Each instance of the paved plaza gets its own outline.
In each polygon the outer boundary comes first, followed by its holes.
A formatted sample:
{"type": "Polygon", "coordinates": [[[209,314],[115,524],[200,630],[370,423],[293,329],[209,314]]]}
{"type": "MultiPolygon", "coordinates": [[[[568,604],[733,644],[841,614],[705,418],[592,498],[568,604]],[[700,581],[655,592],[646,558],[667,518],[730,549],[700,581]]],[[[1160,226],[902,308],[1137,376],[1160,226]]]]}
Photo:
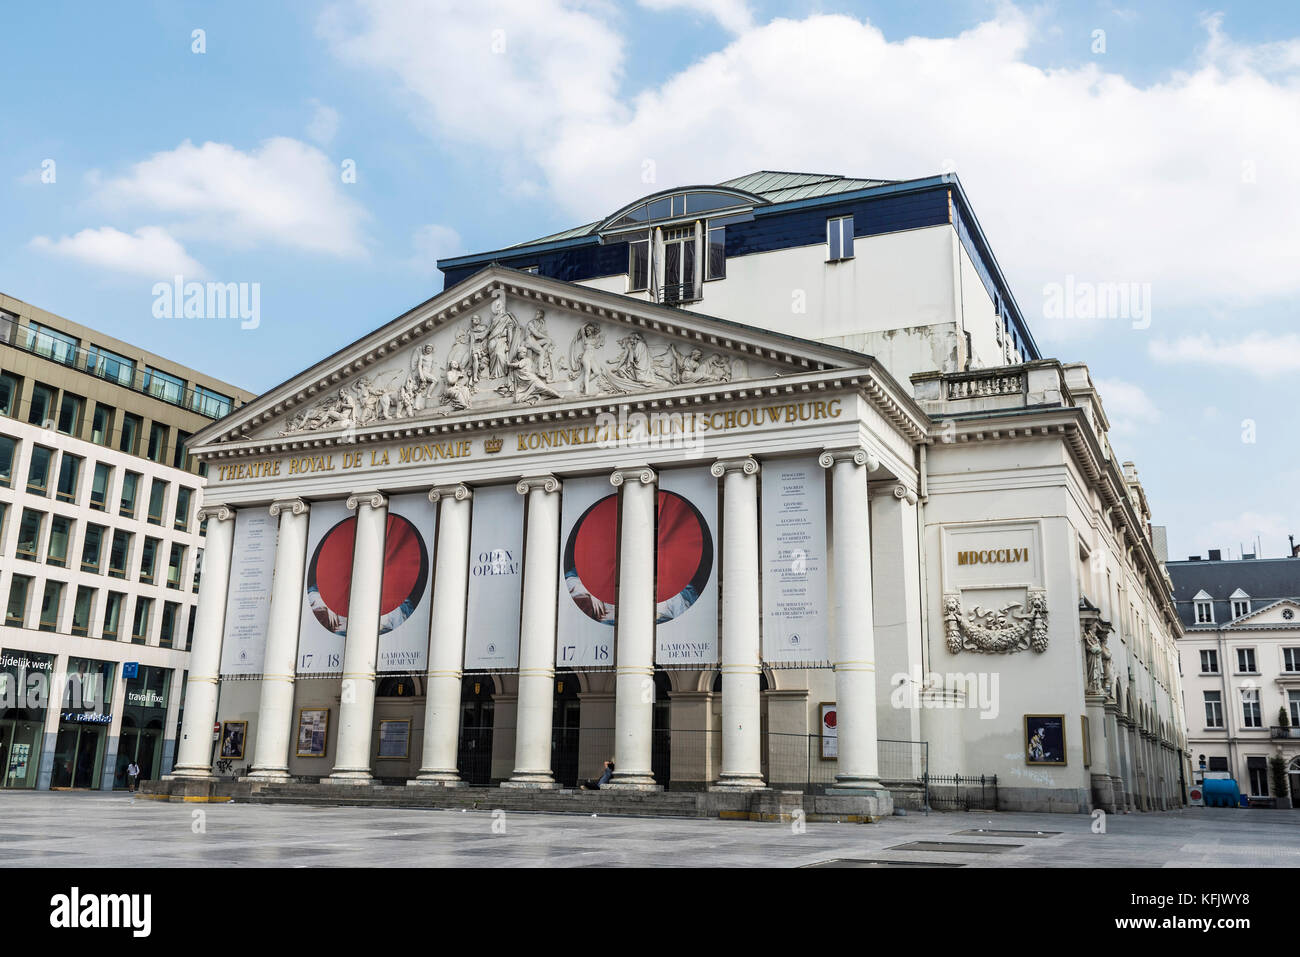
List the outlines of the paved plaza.
{"type": "Polygon", "coordinates": [[[913,813],[872,825],[809,823],[801,830],[788,824],[503,812],[261,805],[163,803],[122,794],[10,793],[0,794],[0,867],[311,866],[772,866],[776,867],[910,865],[982,867],[1073,866],[1259,867],[1300,865],[1300,812],[1200,809],[1109,817],[1105,834],[1092,833],[1092,819],[1083,815],[971,812],[913,813]]]}

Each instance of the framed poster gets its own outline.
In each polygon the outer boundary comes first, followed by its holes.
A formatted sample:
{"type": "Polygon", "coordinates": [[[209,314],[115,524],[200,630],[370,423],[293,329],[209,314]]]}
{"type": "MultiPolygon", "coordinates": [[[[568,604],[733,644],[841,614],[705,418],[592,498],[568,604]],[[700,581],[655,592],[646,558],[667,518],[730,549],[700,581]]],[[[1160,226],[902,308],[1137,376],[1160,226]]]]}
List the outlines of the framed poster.
{"type": "Polygon", "coordinates": [[[1063,766],[1067,764],[1065,735],[1064,730],[1064,715],[1024,715],[1026,763],[1032,765],[1056,765],[1063,766]]]}
{"type": "Polygon", "coordinates": [[[220,757],[224,759],[232,759],[239,760],[244,758],[247,721],[222,721],[221,730],[220,757]]]}
{"type": "Polygon", "coordinates": [[[1081,715],[1081,723],[1083,750],[1083,767],[1089,768],[1091,764],[1090,741],[1090,729],[1089,720],[1087,715],[1081,715]]]}
{"type": "Polygon", "coordinates": [[[410,720],[381,720],[379,724],[379,743],[378,758],[408,758],[409,742],[410,720]]]}
{"type": "Polygon", "coordinates": [[[297,744],[297,757],[324,757],[326,753],[329,716],[329,709],[300,709],[299,714],[297,744]]]}
{"type": "Polygon", "coordinates": [[[825,760],[836,760],[838,740],[837,733],[837,711],[835,702],[820,702],[819,708],[821,732],[820,741],[820,759],[825,760]]]}
{"type": "Polygon", "coordinates": [[[818,665],[828,662],[828,600],[825,471],[813,455],[796,458],[764,461],[761,492],[762,660],[768,664],[795,665],[818,665]]]}

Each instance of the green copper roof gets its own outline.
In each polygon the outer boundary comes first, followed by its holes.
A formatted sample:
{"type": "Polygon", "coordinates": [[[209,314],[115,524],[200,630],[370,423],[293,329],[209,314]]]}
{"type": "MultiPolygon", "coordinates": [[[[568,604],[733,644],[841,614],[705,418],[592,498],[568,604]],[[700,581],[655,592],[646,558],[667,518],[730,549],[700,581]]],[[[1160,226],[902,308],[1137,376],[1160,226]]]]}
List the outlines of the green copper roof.
{"type": "MultiPolygon", "coordinates": [[[[715,184],[755,194],[773,203],[782,203],[847,192],[884,185],[894,181],[852,178],[829,174],[801,173],[763,170],[715,184]]],[[[591,234],[601,220],[524,242],[513,244],[504,248],[517,248],[577,238],[591,234]]]]}

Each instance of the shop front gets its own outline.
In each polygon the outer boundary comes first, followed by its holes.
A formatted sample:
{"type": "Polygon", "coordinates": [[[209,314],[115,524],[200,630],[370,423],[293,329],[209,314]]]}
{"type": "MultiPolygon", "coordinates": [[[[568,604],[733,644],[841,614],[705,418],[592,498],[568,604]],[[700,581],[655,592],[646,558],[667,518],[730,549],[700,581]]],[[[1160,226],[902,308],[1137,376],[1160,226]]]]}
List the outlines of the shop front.
{"type": "Polygon", "coordinates": [[[139,767],[141,780],[154,779],[160,777],[164,737],[165,722],[169,700],[171,673],[169,669],[140,665],[136,677],[127,679],[113,785],[116,790],[128,787],[126,769],[133,761],[139,767]]]}
{"type": "Polygon", "coordinates": [[[0,786],[5,788],[28,789],[36,787],[45,719],[54,664],[54,655],[5,648],[0,654],[0,768],[4,769],[0,786]]]}

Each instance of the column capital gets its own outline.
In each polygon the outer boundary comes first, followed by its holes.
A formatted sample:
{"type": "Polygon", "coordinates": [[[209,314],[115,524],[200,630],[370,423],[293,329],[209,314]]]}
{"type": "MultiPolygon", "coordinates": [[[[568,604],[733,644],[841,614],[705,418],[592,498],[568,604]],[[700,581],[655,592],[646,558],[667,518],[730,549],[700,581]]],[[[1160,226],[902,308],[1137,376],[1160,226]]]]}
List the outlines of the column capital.
{"type": "Polygon", "coordinates": [[[213,504],[206,504],[199,508],[196,514],[197,521],[202,522],[210,518],[214,518],[220,522],[231,521],[235,516],[235,509],[225,503],[215,503],[213,504]]]}
{"type": "Polygon", "coordinates": [[[865,466],[869,472],[874,471],[879,465],[878,457],[859,446],[823,450],[818,458],[819,466],[828,469],[837,464],[847,462],[860,466],[865,466]]]}
{"type": "Polygon", "coordinates": [[[868,488],[872,496],[889,497],[915,505],[918,501],[918,495],[906,486],[900,483],[885,482],[878,485],[873,484],[868,488]]]}
{"type": "Polygon", "coordinates": [[[643,485],[650,485],[656,482],[658,477],[655,471],[647,465],[642,465],[615,469],[610,477],[611,484],[616,487],[623,485],[625,481],[639,482],[643,485]]]}
{"type": "Polygon", "coordinates": [[[739,471],[748,476],[757,474],[760,470],[759,463],[751,455],[743,457],[717,460],[710,467],[711,474],[715,477],[723,477],[727,472],[739,471]]]}
{"type": "Polygon", "coordinates": [[[447,485],[435,486],[428,491],[428,498],[430,502],[436,503],[445,497],[452,498],[457,501],[466,501],[472,499],[474,490],[462,483],[456,483],[447,485]]]}
{"type": "Polygon", "coordinates": [[[365,490],[351,493],[346,500],[346,507],[350,510],[357,510],[362,504],[374,509],[387,506],[388,502],[387,497],[378,490],[365,490]]]}
{"type": "Polygon", "coordinates": [[[547,493],[553,493],[559,491],[563,485],[555,475],[545,474],[547,475],[525,476],[516,483],[516,491],[522,495],[527,495],[532,489],[539,489],[547,493]]]}
{"type": "Polygon", "coordinates": [[[301,498],[296,497],[294,498],[284,499],[273,501],[269,508],[269,512],[272,517],[277,517],[282,511],[287,511],[296,516],[308,513],[310,509],[310,505],[301,498]]]}

